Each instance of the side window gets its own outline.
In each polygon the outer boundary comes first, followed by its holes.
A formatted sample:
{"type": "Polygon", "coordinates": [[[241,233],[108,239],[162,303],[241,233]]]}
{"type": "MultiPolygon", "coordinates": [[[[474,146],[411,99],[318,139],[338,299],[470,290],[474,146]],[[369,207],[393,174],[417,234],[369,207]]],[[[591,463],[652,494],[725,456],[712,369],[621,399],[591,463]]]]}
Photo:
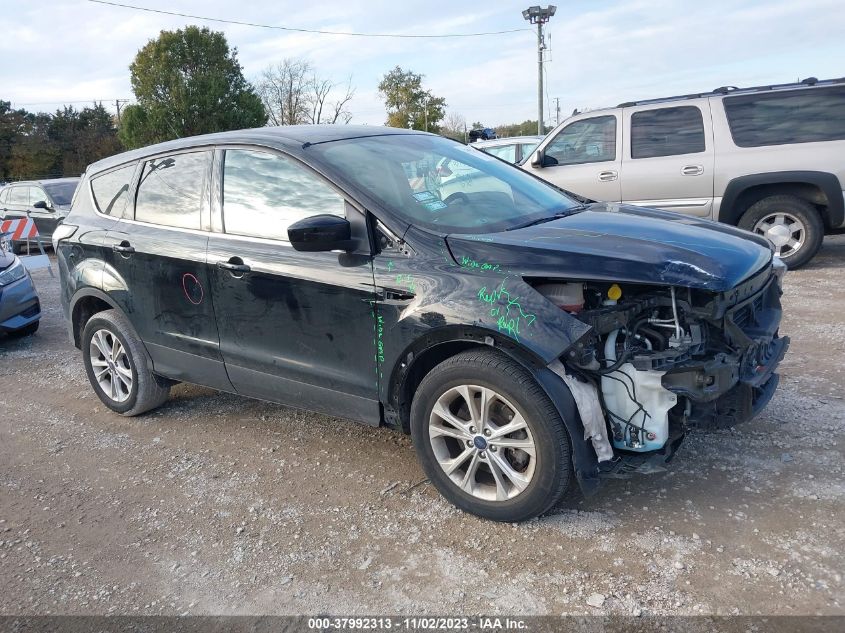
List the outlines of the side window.
{"type": "Polygon", "coordinates": [[[91,181],[91,187],[95,203],[100,213],[120,217],[129,197],[129,189],[135,169],[135,164],[131,164],[95,177],[91,181]]]}
{"type": "Polygon", "coordinates": [[[29,187],[23,186],[16,187],[12,187],[9,196],[9,204],[19,206],[29,206],[29,187]]]}
{"type": "Polygon", "coordinates": [[[289,225],[301,219],[320,214],[345,215],[345,200],[322,180],[291,160],[276,154],[261,151],[245,150],[225,150],[223,181],[223,219],[225,233],[288,241],[287,229],[289,225]]]}
{"type": "Polygon", "coordinates": [[[564,127],[554,140],[545,148],[545,156],[557,162],[547,161],[552,164],[564,165],[611,161],[616,159],[616,115],[606,115],[576,121],[564,127]]]}
{"type": "Polygon", "coordinates": [[[793,92],[744,95],[724,98],[723,102],[734,142],[740,147],[753,147],[784,144],[838,140],[845,140],[845,87],[805,89],[793,92]]]}
{"type": "Polygon", "coordinates": [[[135,207],[135,220],[173,227],[195,229],[201,229],[201,217],[202,197],[209,168],[210,152],[202,151],[157,158],[145,163],[138,188],[135,207]]]}
{"type": "Polygon", "coordinates": [[[49,199],[45,191],[40,187],[29,187],[29,206],[33,206],[36,202],[41,201],[48,202],[49,199]]]}
{"type": "Polygon", "coordinates": [[[512,163],[516,163],[516,145],[506,145],[487,148],[484,151],[505,161],[512,163]]]}
{"type": "Polygon", "coordinates": [[[695,106],[676,107],[647,110],[634,113],[631,118],[631,156],[635,159],[678,155],[696,153],[705,151],[705,138],[703,120],[701,110],[695,106]]]}
{"type": "Polygon", "coordinates": [[[0,205],[5,205],[7,201],[9,189],[8,188],[0,190],[0,205]]]}

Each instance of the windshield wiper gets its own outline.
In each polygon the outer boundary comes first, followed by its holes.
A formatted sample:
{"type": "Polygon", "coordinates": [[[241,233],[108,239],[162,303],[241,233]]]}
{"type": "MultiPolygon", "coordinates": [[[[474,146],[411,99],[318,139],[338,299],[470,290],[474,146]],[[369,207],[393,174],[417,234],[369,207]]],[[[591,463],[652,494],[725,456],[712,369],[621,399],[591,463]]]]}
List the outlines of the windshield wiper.
{"type": "Polygon", "coordinates": [[[586,209],[586,205],[582,204],[568,208],[565,210],[557,212],[549,216],[547,216],[508,228],[507,231],[516,230],[548,222],[565,217],[575,212],[586,209]]]}

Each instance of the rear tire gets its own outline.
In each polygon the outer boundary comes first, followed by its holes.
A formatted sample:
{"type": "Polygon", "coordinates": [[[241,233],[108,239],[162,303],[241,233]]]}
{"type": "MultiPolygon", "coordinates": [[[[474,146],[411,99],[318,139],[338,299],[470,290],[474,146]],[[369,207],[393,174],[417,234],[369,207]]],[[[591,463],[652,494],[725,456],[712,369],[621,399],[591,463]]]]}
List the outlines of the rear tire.
{"type": "Polygon", "coordinates": [[[411,407],[411,429],[413,442],[421,465],[431,481],[445,498],[461,509],[481,517],[498,521],[517,522],[541,515],[555,505],[569,487],[575,485],[570,438],[555,406],[525,368],[498,352],[482,349],[463,352],[448,359],[431,370],[418,387],[411,407]]]}
{"type": "Polygon", "coordinates": [[[135,416],[160,406],[168,399],[170,387],[168,382],[152,373],[146,351],[136,332],[127,318],[118,310],[108,310],[94,314],[85,325],[81,339],[83,359],[88,377],[95,392],[102,402],[111,410],[126,416],[135,416]]]}
{"type": "Polygon", "coordinates": [[[739,223],[739,227],[766,237],[774,244],[777,254],[790,269],[800,268],[812,259],[821,247],[824,236],[824,224],[816,208],[810,203],[798,197],[789,195],[778,195],[765,198],[752,205],[743,215],[739,223]]]}

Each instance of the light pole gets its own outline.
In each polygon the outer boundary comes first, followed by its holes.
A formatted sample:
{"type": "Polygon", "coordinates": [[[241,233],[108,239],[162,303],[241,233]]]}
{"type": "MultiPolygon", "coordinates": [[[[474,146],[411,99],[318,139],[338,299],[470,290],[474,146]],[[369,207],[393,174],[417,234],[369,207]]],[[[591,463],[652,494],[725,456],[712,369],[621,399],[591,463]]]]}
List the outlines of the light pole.
{"type": "Polygon", "coordinates": [[[543,52],[544,48],[543,27],[556,12],[556,6],[550,5],[544,8],[538,5],[530,7],[522,12],[524,19],[537,26],[538,64],[538,135],[544,135],[543,114],[543,52]]]}

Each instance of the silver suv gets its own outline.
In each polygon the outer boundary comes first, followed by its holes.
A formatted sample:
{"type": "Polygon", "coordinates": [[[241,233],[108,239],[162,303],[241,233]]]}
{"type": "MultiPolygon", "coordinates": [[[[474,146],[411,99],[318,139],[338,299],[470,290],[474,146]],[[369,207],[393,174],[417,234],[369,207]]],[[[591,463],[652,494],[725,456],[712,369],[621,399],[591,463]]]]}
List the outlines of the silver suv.
{"type": "Polygon", "coordinates": [[[825,233],[845,227],[845,78],[821,81],[811,78],[798,83],[749,88],[725,87],[706,93],[626,103],[613,108],[575,114],[555,128],[523,163],[521,167],[562,188],[591,199],[654,207],[725,222],[766,236],[790,269],[806,264],[818,251],[825,233]]]}

